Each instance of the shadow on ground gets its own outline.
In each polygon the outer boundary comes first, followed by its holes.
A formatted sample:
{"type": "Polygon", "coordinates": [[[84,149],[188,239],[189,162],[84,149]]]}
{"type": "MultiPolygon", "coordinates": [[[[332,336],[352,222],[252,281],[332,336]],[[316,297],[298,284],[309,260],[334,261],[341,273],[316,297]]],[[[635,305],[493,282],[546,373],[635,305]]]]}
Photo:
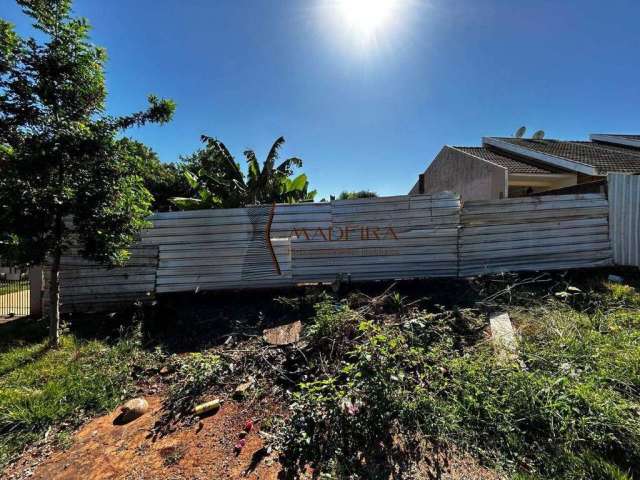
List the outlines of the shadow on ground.
{"type": "MultiPolygon", "coordinates": [[[[135,307],[116,313],[68,315],[64,319],[64,329],[80,339],[114,341],[124,332],[128,332],[138,324],[142,324],[146,340],[145,345],[150,348],[160,346],[168,353],[204,350],[222,344],[231,337],[244,338],[261,335],[264,329],[300,320],[304,323],[314,314],[313,303],[323,296],[339,300],[355,293],[373,298],[391,288],[407,303],[431,310],[455,310],[471,307],[497,308],[501,305],[525,304],[532,295],[541,298],[561,285],[575,285],[586,291],[594,288],[611,274],[623,275],[628,284],[640,287],[640,273],[634,268],[604,268],[550,273],[505,274],[481,279],[432,279],[394,282],[390,281],[342,284],[338,293],[329,285],[317,285],[275,290],[188,293],[160,295],[155,305],[150,307],[135,307]],[[526,291],[526,295],[519,295],[519,290],[526,291]],[[526,284],[526,289],[517,288],[526,284]]],[[[25,345],[42,342],[47,338],[48,326],[46,319],[23,317],[0,325],[0,352],[16,345],[25,345]]],[[[575,304],[574,309],[588,310],[597,306],[575,304]]]]}
{"type": "MultiPolygon", "coordinates": [[[[373,298],[392,288],[405,302],[431,311],[446,310],[456,311],[466,308],[483,308],[488,311],[506,305],[527,306],[533,296],[541,298],[564,286],[575,285],[586,291],[601,287],[603,281],[611,274],[623,275],[627,283],[640,287],[640,275],[636,269],[602,269],[576,270],[571,272],[508,274],[479,279],[434,279],[392,282],[393,281],[342,284],[337,295],[330,285],[321,286],[317,285],[289,289],[227,292],[210,292],[160,295],[156,306],[145,313],[147,336],[170,353],[202,350],[216,346],[228,340],[230,336],[242,338],[261,335],[264,329],[298,320],[304,323],[314,314],[313,304],[323,295],[338,301],[353,294],[373,298]]],[[[598,305],[576,303],[573,307],[579,310],[591,310],[598,305]]]]}

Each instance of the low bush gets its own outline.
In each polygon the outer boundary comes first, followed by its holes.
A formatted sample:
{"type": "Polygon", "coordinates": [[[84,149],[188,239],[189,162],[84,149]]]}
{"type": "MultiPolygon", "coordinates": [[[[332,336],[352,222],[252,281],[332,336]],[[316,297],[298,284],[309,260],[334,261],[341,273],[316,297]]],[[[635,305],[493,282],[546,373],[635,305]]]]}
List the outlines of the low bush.
{"type": "MultiPolygon", "coordinates": [[[[496,355],[492,344],[478,335],[478,317],[461,312],[451,315],[414,312],[404,317],[402,322],[390,324],[360,318],[346,354],[330,371],[324,371],[302,385],[294,397],[292,415],[279,436],[285,467],[291,474],[310,464],[331,478],[410,478],[410,465],[419,455],[424,442],[468,451],[488,464],[522,478],[634,478],[640,471],[640,312],[629,307],[639,300],[635,291],[608,286],[598,299],[601,308],[593,313],[580,312],[567,303],[554,300],[513,311],[521,333],[519,341],[519,361],[508,362],[496,355]]],[[[337,325],[344,325],[345,308],[320,304],[316,318],[326,336],[339,331],[337,325]]]]}
{"type": "Polygon", "coordinates": [[[330,299],[325,299],[315,305],[315,314],[310,324],[307,328],[307,335],[315,342],[319,344],[324,343],[344,342],[349,340],[353,335],[361,318],[357,311],[351,309],[347,304],[330,299]]]}
{"type": "Polygon", "coordinates": [[[175,380],[170,384],[165,405],[170,412],[183,413],[190,411],[198,401],[201,395],[212,387],[221,383],[221,376],[227,369],[220,356],[210,353],[193,352],[186,355],[174,356],[171,362],[172,368],[175,372],[175,380]]]}

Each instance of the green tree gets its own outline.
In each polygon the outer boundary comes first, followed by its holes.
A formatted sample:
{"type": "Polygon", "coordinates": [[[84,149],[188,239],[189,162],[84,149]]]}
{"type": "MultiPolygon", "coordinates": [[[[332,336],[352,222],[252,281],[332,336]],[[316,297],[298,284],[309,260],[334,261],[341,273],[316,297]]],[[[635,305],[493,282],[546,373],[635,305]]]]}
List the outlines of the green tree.
{"type": "Polygon", "coordinates": [[[184,159],[186,168],[185,176],[193,190],[197,193],[197,197],[187,198],[174,198],[173,202],[182,209],[215,208],[233,208],[251,204],[280,203],[292,203],[304,201],[312,201],[317,191],[308,191],[309,184],[306,174],[301,174],[292,178],[295,167],[302,167],[302,160],[295,157],[287,159],[276,165],[279,157],[279,152],[285,141],[282,136],[274,142],[261,168],[255,152],[247,149],[244,153],[248,166],[246,175],[222,142],[210,137],[202,136],[205,147],[186,159],[184,159]]]}
{"type": "Polygon", "coordinates": [[[374,198],[378,196],[377,193],[367,190],[363,190],[359,191],[342,191],[338,198],[340,200],[351,200],[361,198],[374,198]]]}
{"type": "Polygon", "coordinates": [[[135,241],[149,211],[151,196],[145,187],[130,150],[117,137],[122,130],[150,122],[164,123],[171,119],[175,106],[173,102],[150,96],[148,109],[128,116],[114,117],[104,114],[106,93],[104,74],[106,51],[89,42],[89,25],[86,19],[71,17],[71,0],[16,0],[26,15],[31,17],[43,41],[18,36],[9,22],[0,19],[0,228],[1,248],[26,263],[50,262],[50,342],[53,347],[59,343],[59,276],[61,257],[71,244],[79,244],[84,257],[112,265],[124,263],[129,255],[128,247],[135,241]]]}
{"type": "Polygon", "coordinates": [[[145,186],[154,198],[151,207],[152,211],[169,211],[176,206],[169,200],[174,197],[188,197],[194,193],[184,175],[186,164],[162,163],[155,151],[138,141],[124,137],[120,142],[129,150],[138,172],[142,178],[145,186]]]}

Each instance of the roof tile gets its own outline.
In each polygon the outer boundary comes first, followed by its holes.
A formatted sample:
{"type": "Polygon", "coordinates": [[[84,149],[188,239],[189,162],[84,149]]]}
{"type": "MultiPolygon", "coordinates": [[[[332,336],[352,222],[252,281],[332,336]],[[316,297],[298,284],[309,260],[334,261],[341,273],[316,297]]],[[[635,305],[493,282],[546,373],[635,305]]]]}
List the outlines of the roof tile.
{"type": "Polygon", "coordinates": [[[546,139],[542,140],[509,138],[495,138],[498,140],[529,149],[541,153],[571,160],[595,167],[599,174],[603,175],[609,172],[640,172],[640,152],[625,148],[606,145],[591,142],[565,141],[546,139]]]}
{"type": "Polygon", "coordinates": [[[501,166],[507,169],[509,173],[538,174],[544,174],[553,173],[553,169],[548,169],[532,163],[528,163],[520,160],[495,153],[495,152],[483,147],[470,147],[456,146],[455,148],[469,154],[483,159],[501,166]]]}

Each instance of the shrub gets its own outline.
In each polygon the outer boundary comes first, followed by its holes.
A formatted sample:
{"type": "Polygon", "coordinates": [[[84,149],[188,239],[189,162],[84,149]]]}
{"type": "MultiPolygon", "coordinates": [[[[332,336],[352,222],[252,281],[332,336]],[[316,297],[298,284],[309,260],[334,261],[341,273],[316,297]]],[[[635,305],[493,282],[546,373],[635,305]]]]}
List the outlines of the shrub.
{"type": "MultiPolygon", "coordinates": [[[[329,371],[302,385],[296,394],[291,417],[280,437],[285,467],[290,473],[309,464],[340,478],[386,478],[391,474],[400,478],[412,456],[419,454],[421,440],[467,450],[488,463],[526,478],[623,478],[640,474],[640,335],[640,313],[635,310],[605,308],[592,314],[581,313],[558,301],[516,312],[522,334],[519,345],[520,362],[506,363],[494,354],[493,345],[478,340],[475,318],[463,315],[425,315],[404,321],[400,328],[362,320],[342,362],[329,371]]],[[[320,304],[317,315],[318,331],[337,333],[345,310],[320,304]]],[[[615,292],[602,297],[608,302],[618,303],[615,292]]]]}
{"type": "Polygon", "coordinates": [[[311,339],[318,343],[336,342],[342,343],[348,340],[355,332],[358,322],[361,318],[359,314],[344,303],[337,303],[330,299],[325,299],[315,305],[315,316],[313,317],[311,325],[307,328],[307,333],[311,339]]]}
{"type": "Polygon", "coordinates": [[[226,370],[226,366],[218,354],[196,352],[183,356],[175,356],[172,361],[176,380],[170,385],[166,402],[166,406],[177,413],[190,411],[202,394],[212,387],[221,383],[221,376],[226,370]]]}

